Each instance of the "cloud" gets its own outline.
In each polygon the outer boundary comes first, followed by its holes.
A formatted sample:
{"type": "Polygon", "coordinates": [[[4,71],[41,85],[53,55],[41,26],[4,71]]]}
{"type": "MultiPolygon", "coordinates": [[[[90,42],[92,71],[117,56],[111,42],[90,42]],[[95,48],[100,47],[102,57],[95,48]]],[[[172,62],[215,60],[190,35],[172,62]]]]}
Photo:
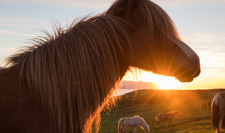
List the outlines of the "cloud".
{"type": "Polygon", "coordinates": [[[7,57],[8,57],[14,53],[18,50],[16,47],[0,47],[0,66],[4,66],[5,65],[5,61],[7,57]]]}
{"type": "Polygon", "coordinates": [[[28,34],[22,33],[11,31],[0,29],[0,32],[7,34],[19,36],[25,36],[34,37],[35,35],[28,34]]]}
{"type": "Polygon", "coordinates": [[[218,33],[220,32],[214,33],[208,33],[197,32],[193,33],[190,33],[187,35],[182,36],[183,39],[187,41],[190,41],[200,43],[225,43],[225,33],[218,33]]]}
{"type": "Polygon", "coordinates": [[[225,0],[172,0],[168,1],[164,0],[153,0],[154,2],[160,5],[169,6],[181,6],[194,5],[198,5],[204,3],[204,4],[211,3],[225,3],[225,0]]]}
{"type": "Polygon", "coordinates": [[[182,38],[185,42],[196,50],[201,51],[205,51],[205,50],[217,53],[224,53],[225,49],[225,37],[224,39],[225,33],[221,32],[212,33],[214,32],[209,33],[209,31],[207,32],[197,31],[199,32],[187,33],[182,35],[182,38]]]}
{"type": "Polygon", "coordinates": [[[114,1],[112,0],[68,0],[64,1],[60,0],[0,0],[0,2],[5,3],[27,3],[40,4],[55,5],[59,6],[74,7],[84,7],[91,8],[89,7],[94,8],[105,8],[110,6],[110,4],[114,1]]]}
{"type": "MultiPolygon", "coordinates": [[[[60,0],[0,0],[0,3],[25,3],[40,4],[55,5],[59,6],[70,7],[93,8],[104,8],[104,9],[109,7],[115,0],[68,0],[64,1],[60,0]]],[[[225,0],[172,0],[168,1],[164,0],[154,0],[152,1],[160,5],[169,6],[182,6],[199,4],[204,3],[224,3],[225,1],[225,0]]]]}
{"type": "Polygon", "coordinates": [[[186,33],[186,34],[182,36],[183,40],[192,48],[196,51],[200,58],[201,66],[205,68],[211,68],[211,70],[214,70],[219,68],[225,70],[225,37],[224,39],[225,33],[221,32],[208,32],[196,31],[192,33],[186,33]]]}
{"type": "Polygon", "coordinates": [[[1,17],[0,15],[0,26],[5,27],[21,28],[34,28],[33,22],[34,23],[35,23],[39,20],[37,19],[26,18],[22,18],[6,17],[1,17]]]}

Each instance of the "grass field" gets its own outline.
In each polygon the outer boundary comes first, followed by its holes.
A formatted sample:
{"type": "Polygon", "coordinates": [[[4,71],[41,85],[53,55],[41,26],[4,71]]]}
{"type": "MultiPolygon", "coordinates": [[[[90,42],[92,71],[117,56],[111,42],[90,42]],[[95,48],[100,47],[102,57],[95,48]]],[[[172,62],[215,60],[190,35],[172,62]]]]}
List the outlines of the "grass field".
{"type": "MultiPolygon", "coordinates": [[[[224,90],[140,90],[133,92],[121,96],[119,101],[117,102],[117,106],[113,107],[110,112],[102,112],[101,117],[102,117],[100,133],[117,133],[117,123],[119,118],[132,116],[137,115],[142,116],[151,128],[151,133],[213,133],[211,125],[211,110],[209,107],[205,110],[201,110],[202,103],[208,102],[212,100],[214,95],[218,92],[224,90]],[[154,119],[155,115],[160,112],[166,112],[178,109],[181,113],[181,118],[175,118],[173,122],[171,127],[167,127],[167,122],[161,123],[159,128],[155,128],[154,119]]],[[[128,128],[128,133],[131,133],[135,128],[128,128]]],[[[144,131],[139,128],[139,133],[144,133],[144,131]]]]}

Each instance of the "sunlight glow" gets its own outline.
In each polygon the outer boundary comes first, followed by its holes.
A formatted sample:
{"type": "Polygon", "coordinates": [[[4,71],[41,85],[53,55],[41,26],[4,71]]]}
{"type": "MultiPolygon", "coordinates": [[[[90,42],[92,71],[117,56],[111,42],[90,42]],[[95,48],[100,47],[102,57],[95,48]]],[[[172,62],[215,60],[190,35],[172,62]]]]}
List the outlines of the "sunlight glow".
{"type": "Polygon", "coordinates": [[[148,72],[143,71],[141,75],[143,76],[141,76],[142,80],[141,78],[142,81],[151,82],[155,82],[160,89],[179,89],[179,86],[181,83],[173,77],[164,76],[155,74],[148,72]]]}
{"type": "Polygon", "coordinates": [[[159,88],[164,89],[179,89],[179,87],[181,83],[179,81],[172,77],[168,77],[159,75],[157,75],[157,81],[155,81],[159,88]]]}
{"type": "Polygon", "coordinates": [[[183,83],[181,83],[173,77],[164,76],[156,74],[153,74],[153,73],[141,70],[135,70],[131,72],[128,72],[124,78],[123,79],[123,80],[132,81],[136,81],[151,82],[156,83],[159,88],[162,89],[166,90],[168,89],[172,90],[170,89],[180,89],[180,88],[182,84],[183,83]]]}

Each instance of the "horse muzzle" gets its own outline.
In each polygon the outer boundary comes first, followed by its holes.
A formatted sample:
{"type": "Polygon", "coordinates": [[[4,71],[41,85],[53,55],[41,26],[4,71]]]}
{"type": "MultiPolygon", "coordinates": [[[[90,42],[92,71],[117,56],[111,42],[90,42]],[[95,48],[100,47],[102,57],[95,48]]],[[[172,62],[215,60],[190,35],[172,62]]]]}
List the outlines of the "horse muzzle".
{"type": "Polygon", "coordinates": [[[187,71],[182,74],[180,74],[176,76],[175,77],[181,82],[189,82],[193,81],[193,79],[197,77],[197,75],[198,77],[201,71],[200,66],[199,67],[195,67],[195,70],[193,67],[191,70],[187,71]]]}

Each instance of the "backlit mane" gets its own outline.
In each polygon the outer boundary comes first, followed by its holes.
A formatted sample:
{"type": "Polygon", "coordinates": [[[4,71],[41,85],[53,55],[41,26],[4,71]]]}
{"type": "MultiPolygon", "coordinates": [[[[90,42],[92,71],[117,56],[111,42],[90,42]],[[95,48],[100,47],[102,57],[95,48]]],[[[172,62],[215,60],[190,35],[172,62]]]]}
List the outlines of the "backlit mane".
{"type": "Polygon", "coordinates": [[[84,19],[76,23],[67,30],[63,31],[61,28],[57,28],[54,36],[47,34],[47,37],[35,39],[34,45],[23,50],[22,53],[17,54],[9,58],[9,64],[19,70],[20,80],[27,82],[32,93],[34,95],[40,98],[43,103],[47,108],[52,121],[54,124],[54,128],[58,128],[59,133],[74,132],[78,133],[83,132],[78,129],[83,129],[82,125],[88,120],[83,118],[89,118],[89,116],[81,116],[90,113],[83,113],[86,112],[94,112],[102,103],[99,102],[104,100],[106,94],[110,94],[111,89],[117,81],[122,75],[119,75],[119,64],[117,55],[122,55],[124,52],[123,45],[129,43],[126,26],[125,22],[118,17],[110,15],[102,15],[85,20],[84,19]],[[88,110],[90,105],[94,104],[94,105],[92,110],[88,110]],[[111,36],[115,36],[112,40],[111,36]],[[123,40],[119,40],[122,36],[123,40]],[[86,100],[82,102],[80,99],[86,100]]]}

